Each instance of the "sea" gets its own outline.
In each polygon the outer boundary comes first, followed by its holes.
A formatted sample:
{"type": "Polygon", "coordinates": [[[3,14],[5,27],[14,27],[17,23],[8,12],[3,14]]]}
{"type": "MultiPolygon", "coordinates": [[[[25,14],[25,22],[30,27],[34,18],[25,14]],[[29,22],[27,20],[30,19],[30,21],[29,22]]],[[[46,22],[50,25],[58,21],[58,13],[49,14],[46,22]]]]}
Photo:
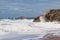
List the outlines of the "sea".
{"type": "Polygon", "coordinates": [[[15,20],[9,19],[0,19],[0,40],[37,40],[44,37],[44,35],[51,33],[54,33],[56,35],[60,35],[60,26],[59,28],[60,24],[57,22],[43,22],[45,21],[37,22],[33,22],[33,19],[19,19],[17,20],[13,19],[15,20]]]}

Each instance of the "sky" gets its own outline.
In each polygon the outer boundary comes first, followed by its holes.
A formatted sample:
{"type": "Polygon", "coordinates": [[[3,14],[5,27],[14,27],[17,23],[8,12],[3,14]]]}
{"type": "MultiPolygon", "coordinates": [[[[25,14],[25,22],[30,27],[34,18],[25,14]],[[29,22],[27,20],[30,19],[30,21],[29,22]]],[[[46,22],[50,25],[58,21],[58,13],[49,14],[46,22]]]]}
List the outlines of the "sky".
{"type": "Polygon", "coordinates": [[[39,15],[45,11],[49,9],[60,9],[60,0],[0,0],[0,18],[9,18],[7,17],[11,18],[14,17],[12,18],[17,17],[23,16],[30,17],[35,17],[39,15]]]}

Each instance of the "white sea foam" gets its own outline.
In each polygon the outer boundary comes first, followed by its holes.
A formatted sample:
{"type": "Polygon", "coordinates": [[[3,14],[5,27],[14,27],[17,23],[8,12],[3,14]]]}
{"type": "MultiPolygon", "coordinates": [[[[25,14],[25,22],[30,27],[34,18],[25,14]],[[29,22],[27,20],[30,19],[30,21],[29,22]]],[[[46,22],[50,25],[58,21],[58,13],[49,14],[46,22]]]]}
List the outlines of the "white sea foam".
{"type": "MultiPolygon", "coordinates": [[[[18,39],[22,37],[23,36],[19,36],[19,35],[26,34],[37,34],[44,35],[48,33],[55,33],[56,35],[60,35],[60,24],[57,22],[41,22],[43,21],[39,22],[32,22],[32,18],[31,20],[23,19],[25,20],[13,20],[7,19],[4,19],[0,20],[0,39],[3,40],[1,39],[5,40],[3,39],[9,40],[7,39],[11,40],[9,39],[14,40],[13,38],[16,38],[16,40],[20,40],[18,39]],[[10,37],[11,37],[11,38],[10,39],[10,37]],[[17,37],[18,37],[18,38],[17,39],[17,37]]],[[[29,35],[29,37],[30,37],[30,36],[29,35]]],[[[31,37],[32,37],[32,36],[31,35],[31,37]]],[[[39,35],[39,37],[40,37],[40,36],[39,35]]],[[[22,38],[22,39],[23,39],[24,38],[22,38]]],[[[26,39],[26,38],[25,37],[25,39],[26,39]]]]}

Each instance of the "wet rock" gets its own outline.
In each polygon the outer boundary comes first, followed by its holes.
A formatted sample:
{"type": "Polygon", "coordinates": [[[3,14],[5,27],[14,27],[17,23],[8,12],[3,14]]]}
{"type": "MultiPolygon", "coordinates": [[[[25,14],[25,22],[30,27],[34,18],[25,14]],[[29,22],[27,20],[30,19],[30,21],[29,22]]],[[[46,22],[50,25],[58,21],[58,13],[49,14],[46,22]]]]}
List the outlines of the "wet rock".
{"type": "Polygon", "coordinates": [[[50,9],[52,10],[48,10],[50,11],[48,12],[44,15],[45,21],[52,21],[50,22],[55,21],[60,21],[60,9],[50,9]]]}
{"type": "Polygon", "coordinates": [[[48,10],[41,15],[40,15],[35,18],[34,18],[33,22],[40,22],[41,18],[40,18],[42,15],[45,21],[46,22],[50,21],[51,22],[56,21],[60,21],[60,9],[50,9],[52,10],[48,10]]]}
{"type": "Polygon", "coordinates": [[[40,22],[40,16],[36,16],[38,17],[34,18],[33,22],[40,22]]]}

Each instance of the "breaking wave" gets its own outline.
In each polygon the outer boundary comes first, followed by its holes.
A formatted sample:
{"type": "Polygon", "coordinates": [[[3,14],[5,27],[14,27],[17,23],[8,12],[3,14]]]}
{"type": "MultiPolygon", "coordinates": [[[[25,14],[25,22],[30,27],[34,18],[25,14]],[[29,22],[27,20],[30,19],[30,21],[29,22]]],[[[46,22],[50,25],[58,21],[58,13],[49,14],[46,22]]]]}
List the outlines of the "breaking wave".
{"type": "Polygon", "coordinates": [[[14,20],[6,19],[1,19],[0,22],[0,40],[27,40],[40,38],[44,36],[45,34],[50,33],[55,33],[56,35],[60,34],[60,24],[57,22],[33,22],[32,23],[33,19],[29,20],[28,19],[20,20],[22,19],[18,20],[14,20]]]}

